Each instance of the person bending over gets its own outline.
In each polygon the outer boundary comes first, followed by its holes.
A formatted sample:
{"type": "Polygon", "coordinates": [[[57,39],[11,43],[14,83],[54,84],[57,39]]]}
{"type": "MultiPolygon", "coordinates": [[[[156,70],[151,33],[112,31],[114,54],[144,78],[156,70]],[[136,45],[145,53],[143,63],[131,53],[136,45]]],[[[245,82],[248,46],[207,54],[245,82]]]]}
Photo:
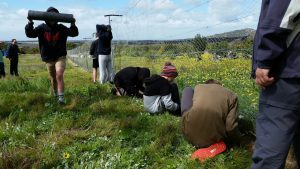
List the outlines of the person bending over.
{"type": "Polygon", "coordinates": [[[143,86],[143,82],[146,78],[150,77],[150,71],[148,68],[136,67],[127,67],[125,68],[124,68],[118,72],[116,74],[114,78],[114,88],[113,93],[119,96],[126,96],[124,95],[131,96],[135,96],[141,98],[143,97],[143,94],[145,89],[143,86]]]}
{"type": "Polygon", "coordinates": [[[215,143],[222,141],[228,142],[235,143],[239,144],[241,140],[241,135],[238,128],[238,99],[236,95],[231,91],[225,88],[216,80],[210,79],[204,84],[195,85],[195,89],[188,87],[183,90],[182,97],[181,111],[182,113],[182,130],[183,134],[188,141],[195,146],[199,148],[207,147],[215,143]]]}

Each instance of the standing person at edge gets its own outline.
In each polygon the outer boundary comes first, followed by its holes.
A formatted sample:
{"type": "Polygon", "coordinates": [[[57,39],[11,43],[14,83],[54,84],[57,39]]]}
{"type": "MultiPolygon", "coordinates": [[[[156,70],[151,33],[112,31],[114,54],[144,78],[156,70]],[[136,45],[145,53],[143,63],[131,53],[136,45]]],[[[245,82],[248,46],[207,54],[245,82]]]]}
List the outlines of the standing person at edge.
{"type": "Polygon", "coordinates": [[[96,83],[97,77],[97,70],[99,66],[98,55],[97,50],[99,41],[98,37],[98,33],[96,33],[96,40],[92,42],[90,49],[90,55],[91,55],[93,60],[92,61],[93,70],[92,77],[94,83],[96,83]]]}
{"type": "Polygon", "coordinates": [[[300,39],[299,34],[300,10],[299,6],[300,2],[296,0],[263,0],[258,26],[255,38],[252,68],[252,75],[255,79],[257,84],[261,89],[259,99],[259,114],[256,120],[256,134],[257,138],[254,152],[252,158],[253,162],[251,168],[254,169],[283,169],[285,165],[285,161],[291,144],[293,144],[298,164],[300,166],[300,126],[299,122],[300,114],[300,39]]]}
{"type": "Polygon", "coordinates": [[[161,113],[165,111],[167,111],[172,114],[176,116],[180,116],[181,115],[180,108],[180,100],[179,95],[178,88],[176,83],[172,83],[174,80],[178,75],[176,68],[170,63],[172,62],[166,62],[161,74],[162,75],[154,75],[144,80],[146,88],[145,89],[143,100],[144,100],[144,109],[152,114],[161,113]]]}
{"type": "MultiPolygon", "coordinates": [[[[66,57],[67,53],[66,48],[67,37],[69,36],[73,37],[78,36],[78,29],[75,24],[75,22],[71,24],[70,29],[65,26],[56,22],[50,21],[46,21],[46,24],[43,23],[35,28],[33,26],[34,23],[29,19],[29,23],[26,25],[25,30],[27,37],[34,38],[38,37],[40,53],[43,61],[46,63],[49,74],[50,74],[53,91],[55,96],[58,96],[59,103],[63,104],[65,103],[64,98],[64,79],[63,77],[66,64],[66,57]]],[[[59,13],[58,9],[51,7],[47,8],[47,12],[52,12],[59,13]]]]}
{"type": "Polygon", "coordinates": [[[20,51],[18,46],[17,43],[16,39],[12,39],[11,44],[8,48],[7,53],[7,57],[10,61],[10,72],[11,76],[19,76],[18,71],[18,65],[19,55],[20,51]]]}
{"type": "Polygon", "coordinates": [[[0,80],[3,76],[4,79],[5,75],[5,68],[3,60],[3,56],[4,56],[3,52],[1,48],[2,42],[0,42],[0,80]]]}
{"type": "Polygon", "coordinates": [[[99,62],[100,79],[100,83],[103,84],[108,81],[112,82],[114,77],[113,76],[112,62],[111,51],[111,41],[113,38],[110,25],[104,26],[106,25],[96,25],[96,29],[99,37],[98,46],[99,62]]]}

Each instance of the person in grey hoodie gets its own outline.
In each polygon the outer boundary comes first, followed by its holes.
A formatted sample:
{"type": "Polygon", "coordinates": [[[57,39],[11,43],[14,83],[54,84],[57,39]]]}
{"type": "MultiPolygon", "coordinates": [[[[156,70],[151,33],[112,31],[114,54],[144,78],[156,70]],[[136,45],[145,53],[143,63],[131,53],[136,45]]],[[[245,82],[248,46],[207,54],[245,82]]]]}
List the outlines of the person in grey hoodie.
{"type": "Polygon", "coordinates": [[[144,80],[145,86],[145,90],[143,98],[145,110],[151,113],[152,114],[156,114],[161,113],[165,111],[167,111],[171,114],[176,116],[180,116],[181,115],[180,106],[180,100],[179,95],[178,88],[176,83],[172,83],[174,80],[178,75],[176,68],[170,63],[172,62],[166,62],[161,74],[162,75],[154,75],[144,80]]]}

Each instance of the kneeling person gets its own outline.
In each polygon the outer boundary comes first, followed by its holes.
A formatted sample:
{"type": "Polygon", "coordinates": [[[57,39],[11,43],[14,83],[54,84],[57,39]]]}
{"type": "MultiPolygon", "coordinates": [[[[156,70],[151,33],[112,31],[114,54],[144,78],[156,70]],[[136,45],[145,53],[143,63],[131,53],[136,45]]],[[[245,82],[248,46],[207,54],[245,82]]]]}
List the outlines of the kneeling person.
{"type": "Polygon", "coordinates": [[[119,96],[126,96],[124,95],[130,96],[143,97],[143,93],[145,89],[144,90],[143,83],[144,79],[150,77],[150,71],[148,68],[134,67],[127,67],[125,68],[124,68],[117,73],[116,74],[114,78],[114,88],[113,93],[119,96]]]}
{"type": "Polygon", "coordinates": [[[236,95],[231,91],[223,87],[218,81],[211,79],[206,82],[206,84],[197,85],[194,90],[190,87],[185,88],[182,95],[182,130],[185,137],[190,143],[199,148],[207,147],[215,143],[228,140],[232,143],[240,143],[240,133],[238,129],[238,99],[236,95]]]}
{"type": "Polygon", "coordinates": [[[180,116],[181,115],[180,110],[180,100],[179,95],[178,88],[176,83],[172,83],[173,81],[178,75],[176,68],[170,62],[166,62],[166,63],[161,74],[162,75],[154,75],[144,81],[145,83],[146,88],[144,94],[144,106],[145,110],[153,114],[158,113],[163,113],[161,112],[167,111],[172,114],[176,116],[180,116]]]}

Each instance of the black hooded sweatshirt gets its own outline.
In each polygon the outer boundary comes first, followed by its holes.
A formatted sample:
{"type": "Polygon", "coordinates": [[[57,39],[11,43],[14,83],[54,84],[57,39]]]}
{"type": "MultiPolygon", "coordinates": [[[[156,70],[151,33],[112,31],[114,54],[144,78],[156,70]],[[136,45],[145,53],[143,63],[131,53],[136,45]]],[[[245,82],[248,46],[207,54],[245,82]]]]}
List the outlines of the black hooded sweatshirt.
{"type": "Polygon", "coordinates": [[[144,81],[146,88],[144,94],[146,96],[157,96],[155,95],[163,96],[167,95],[171,93],[171,85],[168,80],[159,75],[152,75],[151,77],[144,80],[144,81]]]}
{"type": "Polygon", "coordinates": [[[114,78],[114,83],[116,87],[119,87],[124,89],[127,93],[127,95],[134,96],[140,96],[139,91],[144,91],[143,83],[144,79],[149,77],[150,75],[150,71],[148,68],[132,67],[127,67],[121,70],[117,73],[116,74],[114,78]]]}
{"type": "Polygon", "coordinates": [[[96,28],[99,38],[97,52],[100,55],[110,55],[111,53],[111,40],[113,39],[112,32],[107,30],[107,26],[103,25],[96,25],[96,28]]]}
{"type": "MultiPolygon", "coordinates": [[[[35,28],[33,26],[33,21],[32,23],[28,23],[25,28],[25,32],[27,37],[32,38],[37,38],[38,36],[40,53],[43,61],[46,62],[56,61],[59,57],[68,55],[67,54],[66,46],[67,38],[68,36],[73,37],[79,36],[78,35],[78,28],[74,25],[76,24],[71,24],[71,27],[69,28],[61,24],[56,24],[52,26],[43,23],[35,28]]],[[[54,11],[58,13],[58,10],[52,7],[51,7],[47,9],[47,12],[54,11]]]]}

